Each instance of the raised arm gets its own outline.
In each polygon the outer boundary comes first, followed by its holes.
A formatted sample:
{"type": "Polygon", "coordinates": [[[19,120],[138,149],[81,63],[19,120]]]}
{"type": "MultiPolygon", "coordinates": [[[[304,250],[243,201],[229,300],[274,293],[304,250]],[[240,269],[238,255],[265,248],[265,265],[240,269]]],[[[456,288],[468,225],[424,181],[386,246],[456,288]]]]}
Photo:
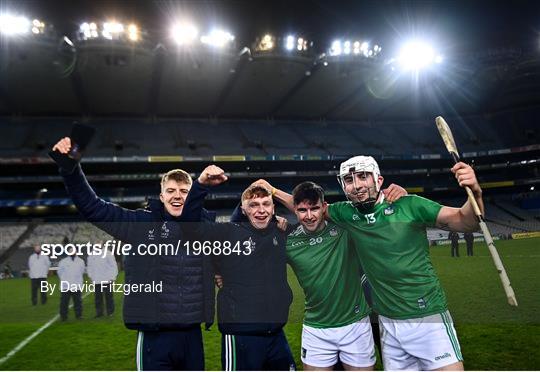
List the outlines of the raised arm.
{"type": "Polygon", "coordinates": [[[292,195],[285,192],[272,186],[269,182],[263,179],[256,180],[252,185],[258,185],[263,187],[271,191],[273,198],[278,201],[288,209],[289,211],[294,212],[294,204],[292,195]]]}
{"type": "MultiPolygon", "coordinates": [[[[436,221],[436,226],[442,229],[463,232],[473,232],[478,230],[479,226],[478,220],[475,214],[471,203],[468,199],[461,208],[454,208],[445,206],[441,208],[436,221]]],[[[482,214],[484,214],[484,206],[482,198],[482,190],[477,180],[474,170],[468,165],[462,162],[458,162],[451,170],[454,174],[461,187],[469,186],[482,214]]]]}
{"type": "Polygon", "coordinates": [[[181,217],[181,222],[198,222],[202,220],[202,212],[204,200],[209,192],[209,187],[218,185],[224,182],[228,179],[224,172],[221,168],[214,165],[208,165],[201,173],[197,180],[193,184],[189,192],[185,202],[181,217]]]}
{"type": "MultiPolygon", "coordinates": [[[[124,240],[129,237],[127,230],[127,224],[118,222],[135,222],[141,214],[140,221],[145,219],[141,216],[149,212],[142,210],[131,210],[123,208],[113,203],[108,202],[98,197],[88,182],[80,166],[78,164],[71,173],[60,166],[58,167],[68,193],[78,210],[87,221],[94,223],[101,229],[115,237],[124,240]]],[[[69,137],[64,137],[53,147],[53,151],[57,151],[63,154],[67,154],[71,148],[71,141],[69,137]]]]}

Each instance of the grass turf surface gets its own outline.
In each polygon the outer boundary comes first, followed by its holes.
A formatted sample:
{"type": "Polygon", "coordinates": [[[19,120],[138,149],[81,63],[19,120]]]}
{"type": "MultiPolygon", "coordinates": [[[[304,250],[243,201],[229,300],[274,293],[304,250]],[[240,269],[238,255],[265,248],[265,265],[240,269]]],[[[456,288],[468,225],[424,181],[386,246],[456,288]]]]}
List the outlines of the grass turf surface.
{"type": "MultiPolygon", "coordinates": [[[[524,239],[511,241],[500,241],[496,243],[517,296],[519,307],[515,308],[509,306],[487,248],[484,244],[475,243],[475,257],[463,257],[466,248],[460,244],[461,258],[451,258],[449,246],[431,248],[432,260],[446,292],[451,313],[455,322],[465,362],[466,369],[483,370],[536,370],[540,368],[540,301],[538,289],[540,282],[540,239],[524,239]]],[[[75,320],[71,309],[68,322],[55,322],[8,360],[0,365],[0,370],[126,370],[135,369],[135,358],[136,332],[125,329],[121,319],[121,295],[116,295],[116,312],[113,317],[94,319],[93,293],[83,299],[83,320],[75,320]]],[[[0,280],[0,359],[17,345],[58,313],[59,295],[50,296],[47,305],[30,306],[30,279],[0,280]]],[[[301,367],[299,355],[303,306],[303,295],[294,275],[289,269],[289,280],[294,293],[286,334],[297,363],[301,367]]],[[[220,334],[215,325],[211,331],[203,332],[205,345],[206,369],[220,371],[220,334]]],[[[49,280],[57,282],[56,277],[49,280]]]]}

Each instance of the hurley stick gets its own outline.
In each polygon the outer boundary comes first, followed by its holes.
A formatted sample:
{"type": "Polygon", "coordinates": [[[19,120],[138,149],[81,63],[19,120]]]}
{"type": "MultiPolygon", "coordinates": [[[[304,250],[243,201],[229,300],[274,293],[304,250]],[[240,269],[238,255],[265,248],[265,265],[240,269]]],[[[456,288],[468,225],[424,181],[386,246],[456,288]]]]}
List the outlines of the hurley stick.
{"type": "MultiPolygon", "coordinates": [[[[508,300],[508,303],[513,306],[518,306],[516,298],[505,269],[494,244],[493,239],[487,225],[474,196],[472,191],[469,187],[465,186],[468,198],[479,221],[479,224],[483,234],[498,273],[508,300]]],[[[460,157],[451,131],[445,120],[439,115],[435,120],[439,132],[448,151],[456,163],[460,161],[460,157]]]]}

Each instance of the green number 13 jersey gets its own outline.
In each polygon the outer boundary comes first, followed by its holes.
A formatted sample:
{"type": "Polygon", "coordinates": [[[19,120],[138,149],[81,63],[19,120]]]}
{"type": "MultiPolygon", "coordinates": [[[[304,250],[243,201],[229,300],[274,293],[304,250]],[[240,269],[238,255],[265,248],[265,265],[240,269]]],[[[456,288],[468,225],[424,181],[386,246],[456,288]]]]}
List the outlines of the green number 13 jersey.
{"type": "Polygon", "coordinates": [[[373,290],[373,308],[381,315],[396,319],[408,319],[427,316],[447,310],[446,298],[429,256],[429,244],[427,239],[426,226],[434,226],[438,214],[442,206],[437,203],[415,195],[409,195],[401,198],[391,205],[385,202],[376,204],[372,213],[362,214],[349,202],[338,202],[329,206],[330,219],[348,230],[355,244],[360,261],[373,290]]]}

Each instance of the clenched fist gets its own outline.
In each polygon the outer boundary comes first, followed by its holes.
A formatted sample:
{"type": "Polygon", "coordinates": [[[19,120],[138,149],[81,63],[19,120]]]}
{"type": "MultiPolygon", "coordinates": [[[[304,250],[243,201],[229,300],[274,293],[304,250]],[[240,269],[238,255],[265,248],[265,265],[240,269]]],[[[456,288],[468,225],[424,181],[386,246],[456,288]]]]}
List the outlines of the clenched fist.
{"type": "Polygon", "coordinates": [[[223,170],[219,167],[215,165],[208,165],[203,171],[199,177],[198,180],[199,183],[206,186],[215,186],[220,184],[228,180],[228,178],[223,170]]]}
{"type": "Polygon", "coordinates": [[[65,137],[60,140],[53,146],[52,151],[57,151],[63,154],[68,154],[71,149],[72,143],[71,145],[71,140],[69,137],[65,137]]]}

